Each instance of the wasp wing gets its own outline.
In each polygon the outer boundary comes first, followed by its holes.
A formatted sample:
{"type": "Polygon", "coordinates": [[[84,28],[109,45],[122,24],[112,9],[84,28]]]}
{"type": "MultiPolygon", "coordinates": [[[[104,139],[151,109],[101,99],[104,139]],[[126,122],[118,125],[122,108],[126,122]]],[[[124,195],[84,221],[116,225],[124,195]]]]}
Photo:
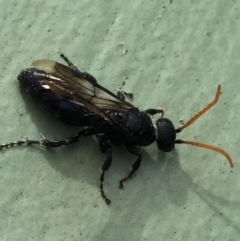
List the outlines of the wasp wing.
{"type": "Polygon", "coordinates": [[[110,91],[98,84],[95,78],[89,74],[81,72],[78,70],[74,70],[69,67],[51,60],[37,60],[31,64],[36,68],[42,70],[46,72],[45,79],[41,80],[41,84],[49,87],[54,93],[71,101],[80,105],[83,105],[93,112],[96,113],[109,123],[118,125],[125,130],[124,126],[122,126],[114,121],[107,113],[109,111],[124,111],[136,108],[128,102],[123,101],[110,91]]]}

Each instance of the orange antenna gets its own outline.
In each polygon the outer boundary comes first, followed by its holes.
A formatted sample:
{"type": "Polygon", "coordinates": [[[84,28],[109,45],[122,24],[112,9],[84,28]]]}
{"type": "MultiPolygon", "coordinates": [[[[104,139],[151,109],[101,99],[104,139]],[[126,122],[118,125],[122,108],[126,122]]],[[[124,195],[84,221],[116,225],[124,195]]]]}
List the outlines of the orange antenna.
{"type": "Polygon", "coordinates": [[[187,122],[182,126],[180,128],[176,129],[176,133],[182,132],[181,131],[189,126],[201,116],[206,112],[213,106],[216,104],[219,98],[221,91],[221,86],[219,83],[217,90],[214,100],[211,102],[205,107],[200,111],[193,117],[187,122]]]}
{"type": "Polygon", "coordinates": [[[176,140],[175,143],[178,144],[186,144],[200,147],[212,150],[217,152],[220,153],[226,157],[232,169],[234,167],[233,162],[230,156],[227,152],[222,149],[218,147],[213,146],[208,144],[197,142],[192,141],[176,140]]]}
{"type": "MultiPolygon", "coordinates": [[[[234,167],[233,162],[230,156],[227,152],[222,149],[218,147],[213,146],[208,144],[192,141],[176,140],[175,143],[178,144],[186,144],[196,146],[218,152],[226,157],[231,167],[232,168],[234,167]]],[[[180,128],[176,129],[176,133],[178,133],[189,126],[207,111],[217,103],[221,92],[221,85],[218,85],[217,91],[215,97],[213,101],[211,102],[205,107],[200,111],[180,128]]]]}

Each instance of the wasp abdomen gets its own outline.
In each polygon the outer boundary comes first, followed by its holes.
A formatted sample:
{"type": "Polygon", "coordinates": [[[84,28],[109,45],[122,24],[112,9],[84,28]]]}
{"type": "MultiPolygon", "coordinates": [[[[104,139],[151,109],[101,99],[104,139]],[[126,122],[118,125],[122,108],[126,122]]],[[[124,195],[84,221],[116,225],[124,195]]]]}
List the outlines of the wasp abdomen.
{"type": "Polygon", "coordinates": [[[18,76],[18,78],[21,88],[27,91],[33,99],[35,99],[40,105],[42,107],[48,111],[48,112],[56,117],[66,124],[76,126],[88,126],[94,120],[94,116],[99,117],[84,106],[74,103],[69,100],[54,93],[46,84],[42,84],[43,80],[46,80],[47,75],[45,71],[39,70],[35,68],[23,69],[18,76]]]}

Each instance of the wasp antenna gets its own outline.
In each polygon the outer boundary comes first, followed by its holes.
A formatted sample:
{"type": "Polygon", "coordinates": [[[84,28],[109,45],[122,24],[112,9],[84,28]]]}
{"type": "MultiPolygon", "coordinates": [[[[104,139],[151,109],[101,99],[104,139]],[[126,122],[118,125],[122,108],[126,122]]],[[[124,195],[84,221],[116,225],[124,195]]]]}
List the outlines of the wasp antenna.
{"type": "Polygon", "coordinates": [[[186,123],[182,126],[180,128],[176,129],[176,133],[182,132],[181,131],[189,126],[201,116],[206,112],[213,106],[217,103],[221,92],[221,86],[219,83],[217,90],[214,100],[211,102],[205,107],[200,111],[186,123]]]}
{"type": "Polygon", "coordinates": [[[203,143],[191,141],[177,140],[174,142],[177,144],[186,144],[200,147],[215,151],[219,153],[220,153],[226,157],[229,162],[229,163],[232,169],[234,167],[233,162],[230,156],[227,152],[222,149],[218,147],[203,143]]]}

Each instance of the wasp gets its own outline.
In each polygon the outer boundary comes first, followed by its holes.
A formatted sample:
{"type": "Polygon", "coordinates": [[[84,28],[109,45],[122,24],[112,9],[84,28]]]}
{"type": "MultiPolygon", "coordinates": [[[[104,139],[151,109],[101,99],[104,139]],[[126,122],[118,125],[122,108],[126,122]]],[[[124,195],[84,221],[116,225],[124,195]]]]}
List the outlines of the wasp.
{"type": "Polygon", "coordinates": [[[30,94],[44,108],[53,115],[66,124],[81,127],[78,133],[62,140],[50,140],[42,136],[41,140],[24,140],[0,145],[0,150],[16,146],[40,145],[47,148],[55,148],[64,145],[69,145],[78,141],[82,136],[96,136],[99,144],[100,151],[106,155],[102,168],[100,179],[100,189],[101,195],[107,204],[111,204],[111,200],[105,195],[103,186],[105,174],[111,165],[112,161],[112,145],[124,145],[128,151],[137,157],[135,161],[132,165],[131,170],[119,183],[119,188],[123,189],[123,183],[132,177],[141,165],[142,157],[140,147],[144,147],[156,142],[158,149],[164,152],[170,152],[175,148],[175,144],[186,144],[200,147],[212,150],[222,154],[227,158],[231,167],[233,167],[233,161],[227,152],[220,148],[208,144],[192,141],[176,139],[176,134],[180,132],[189,126],[218,102],[222,86],[218,85],[217,91],[214,100],[183,125],[179,128],[175,128],[170,119],[164,117],[164,112],[162,108],[152,108],[142,111],[124,99],[127,95],[132,96],[132,94],[120,90],[115,94],[98,83],[96,79],[89,73],[80,71],[67,57],[61,54],[61,58],[68,64],[66,65],[50,60],[45,59],[34,61],[31,68],[23,69],[18,76],[20,86],[30,94]],[[156,125],[153,124],[151,116],[161,114],[160,118],[156,121],[156,125]]]}

